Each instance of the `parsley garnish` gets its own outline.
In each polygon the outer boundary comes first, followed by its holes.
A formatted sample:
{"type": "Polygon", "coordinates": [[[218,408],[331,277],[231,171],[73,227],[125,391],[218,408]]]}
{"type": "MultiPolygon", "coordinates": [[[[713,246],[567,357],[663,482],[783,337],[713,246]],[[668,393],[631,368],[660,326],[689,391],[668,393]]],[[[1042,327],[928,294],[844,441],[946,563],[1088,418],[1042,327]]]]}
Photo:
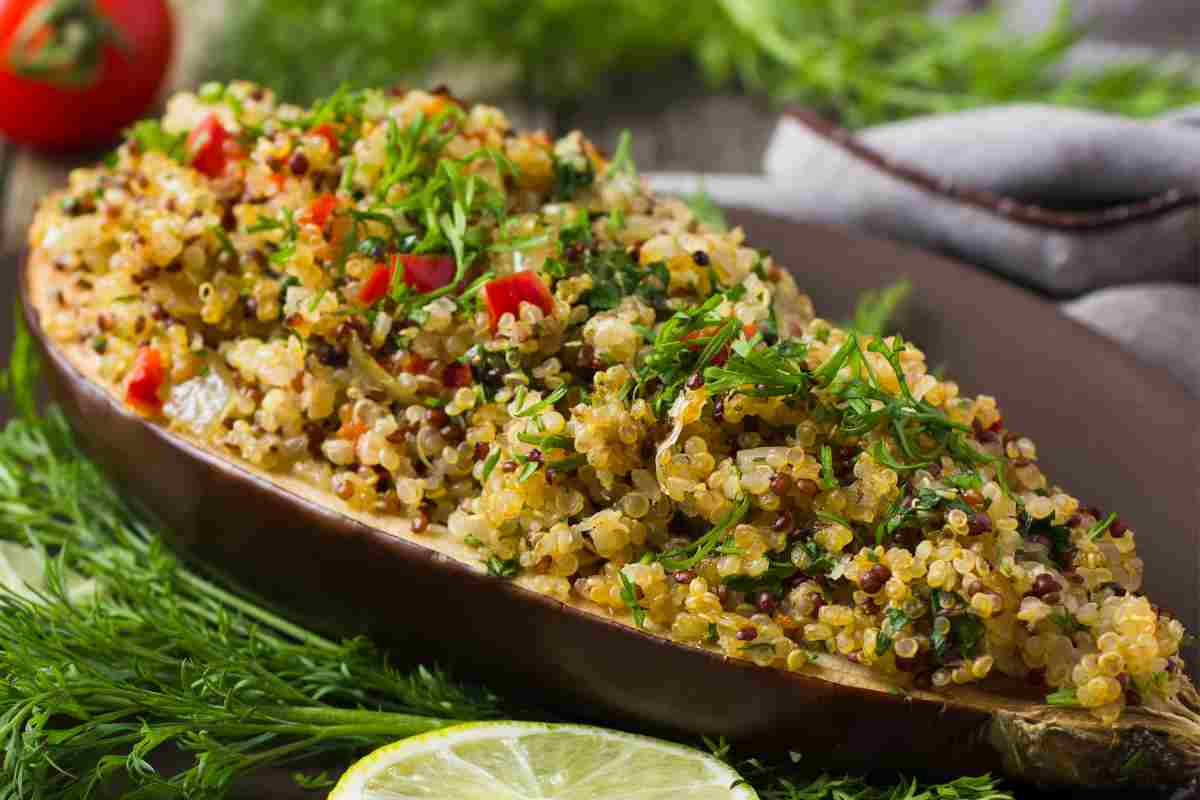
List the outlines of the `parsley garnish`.
{"type": "Polygon", "coordinates": [[[165,131],[158,120],[152,119],[136,122],[127,132],[127,138],[135,143],[142,152],[160,152],[177,161],[182,162],[186,156],[185,147],[188,134],[184,133],[175,134],[165,131]]]}
{"type": "Polygon", "coordinates": [[[887,609],[884,621],[876,638],[875,657],[882,657],[892,648],[894,639],[912,620],[899,608],[892,607],[887,609]]]}

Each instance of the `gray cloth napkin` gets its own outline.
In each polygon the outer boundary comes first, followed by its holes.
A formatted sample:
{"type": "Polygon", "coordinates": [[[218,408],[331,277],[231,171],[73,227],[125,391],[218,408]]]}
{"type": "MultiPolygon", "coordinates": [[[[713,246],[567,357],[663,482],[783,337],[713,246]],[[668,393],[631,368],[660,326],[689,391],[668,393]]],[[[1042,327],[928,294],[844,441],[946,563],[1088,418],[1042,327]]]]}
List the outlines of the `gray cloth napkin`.
{"type": "Polygon", "coordinates": [[[812,115],[789,113],[781,118],[764,157],[764,176],[658,174],[651,182],[660,190],[693,192],[702,184],[719,202],[756,208],[798,219],[839,224],[943,253],[1063,300],[1063,312],[1118,341],[1149,362],[1161,365],[1200,397],[1200,123],[1200,109],[1188,109],[1148,123],[1105,114],[1037,105],[1014,105],[923,118],[875,127],[853,136],[812,115]]]}
{"type": "Polygon", "coordinates": [[[801,218],[847,224],[880,236],[902,240],[988,268],[1055,295],[1073,295],[1111,285],[1144,281],[1200,281],[1197,250],[1200,214],[1200,129],[1177,123],[1143,123],[1100,113],[1033,105],[1016,105],[928,117],[875,127],[853,137],[812,116],[788,113],[779,122],[765,156],[765,172],[779,188],[785,213],[801,218]]]}

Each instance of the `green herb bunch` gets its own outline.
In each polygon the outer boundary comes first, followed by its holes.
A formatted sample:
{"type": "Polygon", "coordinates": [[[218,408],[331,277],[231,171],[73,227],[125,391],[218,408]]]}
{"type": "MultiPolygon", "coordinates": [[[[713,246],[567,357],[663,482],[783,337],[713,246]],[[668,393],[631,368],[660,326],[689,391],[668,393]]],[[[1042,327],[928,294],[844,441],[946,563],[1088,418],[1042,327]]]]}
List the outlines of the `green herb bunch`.
{"type": "Polygon", "coordinates": [[[286,98],[304,102],[329,93],[342,82],[363,86],[426,81],[433,67],[472,65],[491,75],[508,70],[517,89],[535,94],[562,110],[579,103],[622,74],[649,80],[666,63],[689,62],[716,88],[737,84],[780,102],[803,102],[852,126],[1002,102],[1037,100],[1147,115],[1200,99],[1200,89],[1185,73],[1138,62],[1062,74],[1063,58],[1080,36],[1067,3],[1050,29],[1028,40],[1002,32],[1000,9],[949,18],[930,15],[932,0],[447,0],[355,0],[335,4],[318,0],[249,0],[235,5],[212,64],[216,77],[253,79],[275,87],[286,98]]]}
{"type": "Polygon", "coordinates": [[[0,435],[0,536],[55,553],[47,562],[47,588],[37,601],[0,591],[0,798],[94,797],[115,777],[132,783],[125,797],[218,797],[236,777],[255,769],[334,753],[348,758],[369,747],[461,721],[501,717],[515,712],[488,691],[459,683],[437,668],[398,670],[364,638],[334,643],[189,570],[163,545],[158,530],[120,496],[96,466],[79,452],[64,418],[55,409],[44,416],[31,415],[31,368],[26,340],[20,340],[7,383],[24,417],[10,422],[0,435]],[[71,572],[97,579],[101,589],[96,602],[72,601],[64,587],[71,572]],[[161,774],[151,766],[151,756],[174,747],[187,753],[192,764],[173,774],[161,774]]]}

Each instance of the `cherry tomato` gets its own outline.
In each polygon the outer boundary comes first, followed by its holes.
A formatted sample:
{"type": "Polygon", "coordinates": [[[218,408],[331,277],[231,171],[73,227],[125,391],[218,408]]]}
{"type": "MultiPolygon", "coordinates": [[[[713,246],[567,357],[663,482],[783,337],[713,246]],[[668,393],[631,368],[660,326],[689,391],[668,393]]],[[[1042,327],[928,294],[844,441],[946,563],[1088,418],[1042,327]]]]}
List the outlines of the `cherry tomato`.
{"type": "Polygon", "coordinates": [[[547,315],[551,313],[554,305],[553,297],[544,283],[536,273],[529,271],[522,271],[498,278],[487,283],[482,289],[491,319],[491,328],[495,329],[501,317],[506,313],[518,315],[521,302],[527,302],[537,306],[547,315]]]}
{"type": "Polygon", "coordinates": [[[161,410],[163,404],[159,393],[166,376],[161,353],[155,348],[144,346],[137,351],[126,388],[126,402],[142,413],[156,413],[161,410]]]}
{"type": "Polygon", "coordinates": [[[52,151],[97,147],[116,140],[121,130],[142,115],[156,98],[170,63],[174,33],[168,0],[8,0],[0,5],[0,132],[17,142],[52,151]]]}
{"type": "Polygon", "coordinates": [[[455,273],[455,261],[448,255],[425,255],[401,254],[394,257],[391,264],[378,264],[361,286],[358,297],[359,302],[365,305],[372,305],[383,297],[388,291],[397,262],[403,265],[403,282],[417,292],[423,294],[444,287],[452,281],[455,273]]]}

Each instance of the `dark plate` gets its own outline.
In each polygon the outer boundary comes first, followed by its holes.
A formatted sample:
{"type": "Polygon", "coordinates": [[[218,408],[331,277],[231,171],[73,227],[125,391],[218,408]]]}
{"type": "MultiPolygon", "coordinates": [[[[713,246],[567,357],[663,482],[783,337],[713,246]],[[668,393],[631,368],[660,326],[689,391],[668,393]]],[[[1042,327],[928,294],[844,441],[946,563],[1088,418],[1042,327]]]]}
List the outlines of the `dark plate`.
{"type": "MultiPolygon", "coordinates": [[[[989,393],[997,398],[1007,426],[1037,443],[1039,460],[1048,476],[1086,504],[1117,512],[1136,531],[1139,556],[1146,562],[1145,585],[1154,601],[1176,614],[1191,631],[1200,631],[1200,404],[1166,373],[1139,361],[1118,345],[1060,314],[1055,305],[982,271],[927,252],[833,228],[780,220],[756,212],[732,211],[729,219],[745,228],[748,242],[770,248],[777,261],[791,269],[799,285],[812,296],[819,315],[838,322],[849,318],[858,295],[904,276],[914,288],[895,325],[924,351],[931,367],[943,366],[966,394],[989,393]]],[[[1198,649],[1194,644],[1187,655],[1194,676],[1198,649]]]]}
{"type": "MultiPolygon", "coordinates": [[[[974,711],[952,712],[941,703],[878,694],[867,704],[828,683],[721,659],[592,617],[587,625],[553,601],[469,570],[422,547],[380,533],[329,509],[313,505],[132,417],[102,389],[81,379],[59,354],[50,349],[48,376],[53,391],[93,452],[167,521],[182,547],[255,590],[313,616],[382,635],[406,633],[407,652],[420,658],[448,649],[485,678],[541,691],[548,698],[572,698],[571,714],[607,718],[614,711],[662,726],[727,733],[778,745],[795,735],[818,751],[876,764],[939,763],[966,770],[992,767],[996,756],[973,734],[983,717],[974,711]]],[[[998,396],[1010,426],[1035,438],[1050,472],[1089,503],[1118,510],[1138,530],[1154,597],[1196,628],[1196,531],[1192,520],[1198,480],[1194,434],[1187,422],[1194,403],[1169,378],[1136,362],[1110,343],[1059,315],[1053,306],[965,266],[888,243],[866,240],[832,228],[801,225],[740,211],[732,217],[747,228],[750,241],[772,248],[830,319],[844,317],[858,294],[904,274],[916,287],[901,327],[970,391],[986,390],[998,396]]],[[[26,308],[30,325],[38,335],[37,316],[26,308]]]]}

